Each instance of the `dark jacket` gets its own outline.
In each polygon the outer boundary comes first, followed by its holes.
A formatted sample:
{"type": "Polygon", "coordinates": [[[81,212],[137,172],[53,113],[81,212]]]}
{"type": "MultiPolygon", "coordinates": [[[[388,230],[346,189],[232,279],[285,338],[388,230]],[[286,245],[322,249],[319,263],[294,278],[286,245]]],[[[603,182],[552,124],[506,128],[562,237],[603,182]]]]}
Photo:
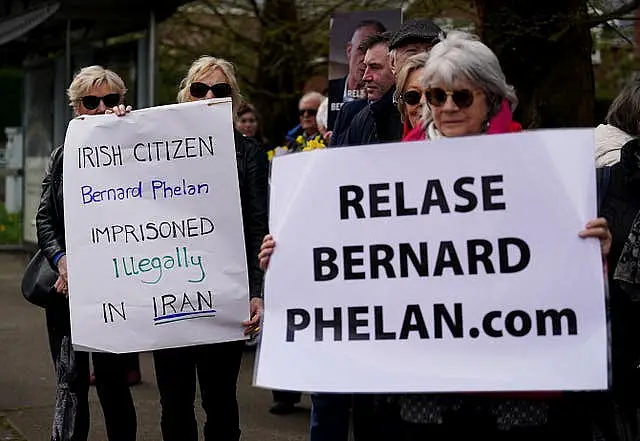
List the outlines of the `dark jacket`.
{"type": "MultiPolygon", "coordinates": [[[[252,298],[262,296],[263,271],[259,269],[257,256],[263,237],[268,233],[267,170],[268,164],[266,153],[254,140],[244,137],[241,133],[234,131],[237,164],[247,258],[250,295],[252,298]]],[[[38,245],[54,268],[54,257],[66,251],[64,222],[63,199],[63,147],[58,147],[52,153],[43,178],[41,199],[36,217],[38,245]]]]}
{"type": "Polygon", "coordinates": [[[339,112],[343,106],[344,92],[347,76],[329,80],[328,91],[328,96],[329,106],[327,120],[327,130],[333,130],[339,112]]]}
{"type": "Polygon", "coordinates": [[[613,390],[616,395],[632,396],[637,400],[640,393],[640,346],[637,341],[640,334],[640,302],[629,294],[613,276],[619,263],[623,248],[629,237],[632,226],[640,211],[640,170],[637,157],[640,153],[640,141],[635,139],[622,146],[620,162],[611,167],[611,178],[600,211],[601,216],[607,219],[612,235],[612,245],[608,260],[609,290],[609,311],[611,322],[611,358],[613,373],[613,390]]]}
{"type": "Polygon", "coordinates": [[[344,137],[354,117],[361,111],[368,106],[368,101],[365,99],[360,99],[343,104],[336,118],[329,146],[338,146],[343,145],[344,137]]]}
{"type": "Polygon", "coordinates": [[[400,114],[396,106],[393,101],[393,95],[396,88],[392,88],[379,100],[370,104],[359,112],[353,119],[340,145],[361,145],[391,142],[399,142],[402,138],[403,127],[400,114]]]}

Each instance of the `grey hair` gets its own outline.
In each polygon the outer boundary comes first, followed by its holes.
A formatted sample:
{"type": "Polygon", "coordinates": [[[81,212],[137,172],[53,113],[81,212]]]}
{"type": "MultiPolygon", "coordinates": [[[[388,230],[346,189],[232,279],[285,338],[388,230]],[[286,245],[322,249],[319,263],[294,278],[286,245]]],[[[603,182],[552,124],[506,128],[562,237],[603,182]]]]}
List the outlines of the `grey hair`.
{"type": "Polygon", "coordinates": [[[321,104],[325,97],[320,93],[316,91],[311,91],[306,93],[301,97],[299,101],[299,105],[304,101],[308,100],[312,100],[317,101],[319,106],[321,104]]]}
{"type": "Polygon", "coordinates": [[[318,127],[327,128],[328,108],[328,99],[329,98],[325,97],[324,98],[318,109],[316,117],[316,119],[318,127]]]}
{"type": "MultiPolygon", "coordinates": [[[[451,87],[456,80],[467,80],[485,93],[489,109],[487,120],[494,116],[500,110],[503,99],[508,101],[512,111],[516,108],[518,101],[514,87],[508,84],[497,57],[492,50],[479,40],[476,35],[458,31],[453,31],[441,36],[440,42],[431,49],[422,80],[423,87],[428,88],[436,81],[441,83],[445,86],[451,87]]],[[[430,106],[423,107],[423,120],[426,126],[432,119],[430,106]]]]}
{"type": "Polygon", "coordinates": [[[640,75],[636,74],[632,79],[622,90],[614,100],[610,106],[604,122],[619,129],[632,136],[640,136],[640,75]]]}

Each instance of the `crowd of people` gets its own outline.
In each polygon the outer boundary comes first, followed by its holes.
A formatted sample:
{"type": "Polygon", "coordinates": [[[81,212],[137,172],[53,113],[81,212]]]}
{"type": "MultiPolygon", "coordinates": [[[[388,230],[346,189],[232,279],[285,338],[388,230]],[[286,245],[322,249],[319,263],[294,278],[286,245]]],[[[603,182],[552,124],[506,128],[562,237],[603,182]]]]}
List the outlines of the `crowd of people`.
{"type": "MultiPolygon", "coordinates": [[[[640,205],[639,179],[640,81],[636,80],[624,89],[612,105],[606,123],[596,129],[598,166],[610,167],[612,174],[601,199],[600,216],[575,233],[586,240],[599,240],[609,287],[613,384],[609,391],[596,393],[434,394],[380,395],[311,393],[310,441],[347,441],[352,421],[355,440],[408,440],[442,441],[475,439],[522,440],[628,440],[637,438],[640,352],[632,342],[640,328],[637,263],[640,255],[640,205]]],[[[347,77],[343,83],[362,88],[361,98],[348,94],[332,122],[329,98],[315,91],[303,95],[299,102],[299,124],[288,133],[280,151],[299,154],[315,146],[342,147],[389,142],[431,141],[442,138],[518,132],[524,129],[512,117],[519,100],[494,53],[474,35],[455,31],[445,33],[429,19],[408,20],[393,34],[368,21],[356,29],[349,54],[354,54],[354,68],[361,81],[347,77]]],[[[279,153],[262,135],[262,119],[256,109],[242,98],[231,62],[205,55],[192,63],[179,87],[178,102],[227,97],[233,101],[237,158],[250,285],[250,320],[244,323],[247,335],[257,334],[262,312],[262,279],[277,245],[268,231],[268,158],[279,153]]],[[[197,441],[198,435],[194,407],[197,374],[206,418],[204,440],[237,441],[240,437],[236,384],[245,341],[155,351],[153,355],[162,411],[161,428],[164,441],[197,441]]],[[[47,310],[47,324],[58,385],[52,440],[87,440],[89,423],[88,395],[89,375],[89,354],[73,350],[70,331],[62,197],[62,147],[53,151],[44,181],[37,221],[39,246],[59,275],[55,288],[61,300],[47,310]]],[[[93,353],[95,381],[110,441],[136,440],[136,414],[127,379],[132,362],[123,355],[93,353]]],[[[98,66],[81,69],[68,88],[69,101],[76,115],[112,113],[124,118],[130,109],[123,105],[127,87],[116,73],[98,66]]],[[[273,391],[272,414],[290,413],[300,400],[300,391],[273,391]]]]}

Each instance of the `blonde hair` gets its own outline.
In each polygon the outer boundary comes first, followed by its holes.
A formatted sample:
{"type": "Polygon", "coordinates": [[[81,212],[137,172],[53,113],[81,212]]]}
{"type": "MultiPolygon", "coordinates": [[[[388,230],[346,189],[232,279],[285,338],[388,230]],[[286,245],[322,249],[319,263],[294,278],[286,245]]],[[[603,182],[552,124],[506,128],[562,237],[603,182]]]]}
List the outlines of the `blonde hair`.
{"type": "Polygon", "coordinates": [[[418,70],[424,68],[428,59],[428,53],[424,52],[411,56],[404,65],[397,75],[396,85],[396,89],[394,93],[394,100],[397,104],[397,107],[400,113],[402,121],[404,122],[406,117],[405,115],[406,105],[402,97],[406,87],[408,79],[413,72],[418,70]]]}
{"type": "Polygon", "coordinates": [[[120,94],[123,98],[127,91],[123,80],[115,72],[98,65],[85,67],[76,73],[67,91],[70,106],[75,109],[82,98],[94,87],[98,87],[107,84],[114,92],[120,94]]]}
{"type": "Polygon", "coordinates": [[[211,56],[203,55],[193,62],[188,71],[186,76],[182,79],[177,97],[178,102],[181,103],[189,100],[190,95],[189,90],[191,84],[212,72],[216,69],[220,69],[225,76],[229,85],[231,86],[231,91],[232,105],[234,109],[239,106],[242,101],[235,73],[235,68],[232,63],[224,59],[211,56]]]}

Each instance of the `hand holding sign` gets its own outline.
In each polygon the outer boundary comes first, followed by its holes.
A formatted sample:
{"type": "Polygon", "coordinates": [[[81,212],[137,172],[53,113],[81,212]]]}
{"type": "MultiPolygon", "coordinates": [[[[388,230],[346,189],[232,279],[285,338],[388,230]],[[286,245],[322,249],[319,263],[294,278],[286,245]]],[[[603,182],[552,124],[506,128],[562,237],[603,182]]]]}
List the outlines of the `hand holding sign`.
{"type": "Polygon", "coordinates": [[[602,256],[607,254],[612,243],[605,220],[595,218],[595,185],[593,159],[593,132],[586,129],[493,136],[464,137],[424,143],[406,143],[330,150],[275,159],[272,172],[271,231],[277,231],[278,259],[271,261],[276,245],[272,236],[265,236],[259,256],[266,273],[265,320],[256,385],[273,389],[376,393],[566,390],[589,390],[607,388],[607,347],[602,256]]]}

